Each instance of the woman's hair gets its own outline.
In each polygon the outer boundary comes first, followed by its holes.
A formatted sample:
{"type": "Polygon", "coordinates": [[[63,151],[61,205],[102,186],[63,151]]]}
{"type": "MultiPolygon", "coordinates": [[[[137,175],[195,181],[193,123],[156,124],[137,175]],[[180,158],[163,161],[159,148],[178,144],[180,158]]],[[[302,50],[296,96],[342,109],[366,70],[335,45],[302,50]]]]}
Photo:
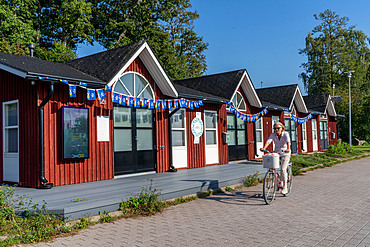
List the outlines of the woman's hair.
{"type": "Polygon", "coordinates": [[[285,131],[285,126],[280,122],[276,122],[275,121],[274,126],[276,125],[280,125],[281,126],[283,131],[285,131]]]}

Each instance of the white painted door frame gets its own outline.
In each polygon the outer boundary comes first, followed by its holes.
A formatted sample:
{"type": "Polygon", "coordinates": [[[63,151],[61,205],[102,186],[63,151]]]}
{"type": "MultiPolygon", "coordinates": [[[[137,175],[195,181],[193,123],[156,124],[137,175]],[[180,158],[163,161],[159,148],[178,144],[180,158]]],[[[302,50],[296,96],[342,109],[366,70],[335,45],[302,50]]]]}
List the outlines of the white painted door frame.
{"type": "Polygon", "coordinates": [[[302,148],[303,148],[302,152],[307,152],[307,130],[306,121],[304,124],[303,122],[301,126],[302,128],[302,145],[303,143],[302,148]]]}
{"type": "Polygon", "coordinates": [[[263,117],[260,117],[259,119],[255,121],[255,131],[256,153],[256,158],[262,158],[263,154],[264,153],[260,151],[260,148],[263,148],[264,144],[263,139],[263,117]]]}
{"type": "Polygon", "coordinates": [[[19,183],[19,105],[18,100],[12,100],[14,101],[3,102],[3,181],[19,183]],[[9,119],[7,119],[7,106],[16,104],[16,123],[7,123],[9,119]],[[9,140],[9,138],[13,138],[15,136],[9,137],[9,132],[16,130],[16,140],[13,139],[9,140]],[[16,145],[9,146],[10,142],[13,142],[16,141],[16,145]]]}
{"type": "Polygon", "coordinates": [[[311,122],[312,120],[312,135],[313,147],[313,151],[317,151],[318,150],[318,146],[317,131],[317,123],[316,119],[312,119],[311,122]]]}
{"type": "Polygon", "coordinates": [[[205,152],[206,164],[214,164],[219,163],[218,142],[217,121],[217,111],[204,111],[204,119],[205,125],[204,123],[205,129],[205,152]],[[215,125],[213,126],[207,126],[207,119],[206,115],[209,114],[214,114],[215,118],[214,117],[215,125]],[[215,135],[213,138],[207,138],[207,136],[211,133],[215,135]],[[208,143],[206,142],[210,140],[214,140],[214,142],[210,144],[206,144],[208,143]],[[209,132],[207,135],[207,132],[207,131],[209,132]]]}
{"type": "Polygon", "coordinates": [[[172,144],[172,164],[173,164],[175,168],[183,168],[187,167],[187,140],[186,119],[186,111],[185,109],[181,109],[171,117],[171,125],[173,125],[173,121],[182,122],[181,127],[179,126],[175,127],[171,126],[172,144]],[[182,140],[184,145],[173,145],[179,140],[173,140],[175,139],[173,134],[174,132],[181,133],[183,134],[181,138],[185,139],[183,140],[182,140]]]}

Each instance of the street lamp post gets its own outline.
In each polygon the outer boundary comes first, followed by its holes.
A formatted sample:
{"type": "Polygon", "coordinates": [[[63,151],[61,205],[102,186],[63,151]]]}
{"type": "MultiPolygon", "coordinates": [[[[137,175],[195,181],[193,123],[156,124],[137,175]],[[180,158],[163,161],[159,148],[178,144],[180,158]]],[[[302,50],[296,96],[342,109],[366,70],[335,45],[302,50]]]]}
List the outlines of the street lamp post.
{"type": "Polygon", "coordinates": [[[353,70],[347,72],[343,72],[348,74],[349,82],[349,141],[351,148],[352,146],[352,141],[351,124],[351,79],[352,73],[356,72],[353,70]]]}

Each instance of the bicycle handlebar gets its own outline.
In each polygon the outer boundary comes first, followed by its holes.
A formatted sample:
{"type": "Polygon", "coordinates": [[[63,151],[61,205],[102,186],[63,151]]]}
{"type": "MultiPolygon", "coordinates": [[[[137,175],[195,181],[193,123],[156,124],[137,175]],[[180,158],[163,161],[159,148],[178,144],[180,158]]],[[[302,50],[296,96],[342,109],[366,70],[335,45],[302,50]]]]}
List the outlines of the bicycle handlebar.
{"type": "MultiPolygon", "coordinates": [[[[263,152],[266,152],[270,154],[273,153],[265,149],[260,150],[263,152]]],[[[277,154],[283,154],[286,152],[284,151],[279,151],[281,152],[277,152],[277,154]]]]}

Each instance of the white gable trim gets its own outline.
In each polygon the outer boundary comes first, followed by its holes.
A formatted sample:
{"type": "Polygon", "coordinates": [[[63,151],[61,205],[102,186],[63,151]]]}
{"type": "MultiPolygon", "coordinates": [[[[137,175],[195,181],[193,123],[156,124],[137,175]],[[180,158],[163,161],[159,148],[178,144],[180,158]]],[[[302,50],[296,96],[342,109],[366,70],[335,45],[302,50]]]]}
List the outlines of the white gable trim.
{"type": "Polygon", "coordinates": [[[328,115],[336,117],[334,116],[337,116],[337,114],[333,103],[331,99],[331,96],[329,95],[327,103],[325,110],[325,114],[327,113],[328,115]]]}
{"type": "Polygon", "coordinates": [[[244,72],[239,83],[234,92],[230,100],[231,101],[235,95],[240,86],[247,98],[248,103],[253,106],[260,108],[262,108],[262,104],[259,99],[253,85],[247,72],[245,70],[244,72]]]}
{"type": "Polygon", "coordinates": [[[308,113],[307,107],[306,106],[302,95],[300,91],[298,86],[297,86],[293,97],[291,103],[289,107],[290,112],[294,106],[294,101],[296,104],[297,108],[296,110],[302,113],[308,113]]]}
{"type": "Polygon", "coordinates": [[[117,82],[120,77],[124,74],[126,70],[138,56],[140,58],[146,67],[156,83],[162,92],[164,94],[171,97],[178,97],[178,93],[174,87],[170,79],[167,75],[149,46],[146,41],[135,53],[130,59],[112,79],[112,80],[108,82],[108,86],[113,86],[113,84],[117,82]]]}
{"type": "Polygon", "coordinates": [[[15,75],[19,76],[23,78],[26,78],[27,73],[25,71],[17,69],[14,68],[0,63],[0,69],[8,72],[15,75]]]}

